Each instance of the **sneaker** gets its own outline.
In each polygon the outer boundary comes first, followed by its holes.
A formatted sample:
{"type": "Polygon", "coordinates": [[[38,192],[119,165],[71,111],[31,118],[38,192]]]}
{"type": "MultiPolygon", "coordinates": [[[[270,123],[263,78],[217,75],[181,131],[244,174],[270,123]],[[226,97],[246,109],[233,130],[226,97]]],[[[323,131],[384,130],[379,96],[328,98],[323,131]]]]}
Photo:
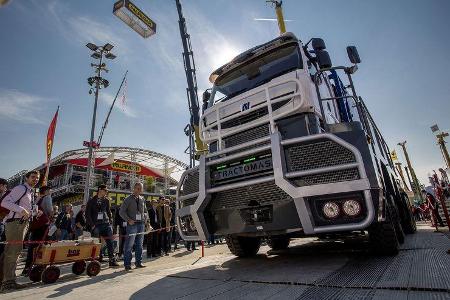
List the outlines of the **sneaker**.
{"type": "Polygon", "coordinates": [[[125,266],[125,268],[124,268],[126,272],[131,272],[132,268],[131,270],[131,266],[125,266]]]}
{"type": "Polygon", "coordinates": [[[120,265],[115,261],[110,261],[109,263],[109,267],[119,267],[120,265]]]}
{"type": "Polygon", "coordinates": [[[145,265],[141,263],[142,264],[138,264],[137,263],[136,268],[144,268],[147,266],[145,265]]]}
{"type": "Polygon", "coordinates": [[[11,291],[25,288],[27,286],[20,284],[19,284],[14,281],[7,281],[2,284],[0,291],[3,292],[11,291]]]}

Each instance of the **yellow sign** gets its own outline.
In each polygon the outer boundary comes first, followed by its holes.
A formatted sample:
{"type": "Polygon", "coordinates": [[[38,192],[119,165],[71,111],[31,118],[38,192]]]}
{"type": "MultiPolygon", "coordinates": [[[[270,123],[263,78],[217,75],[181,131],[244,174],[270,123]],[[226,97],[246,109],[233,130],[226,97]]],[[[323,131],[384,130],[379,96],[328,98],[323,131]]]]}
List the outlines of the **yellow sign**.
{"type": "Polygon", "coordinates": [[[134,171],[138,173],[142,170],[141,166],[137,165],[138,164],[133,164],[122,162],[115,162],[111,164],[112,169],[117,170],[125,171],[130,172],[134,172],[134,171]]]}
{"type": "Polygon", "coordinates": [[[394,161],[398,161],[398,159],[397,154],[395,150],[392,150],[391,153],[391,159],[394,161]]]}
{"type": "Polygon", "coordinates": [[[153,21],[138,8],[132,3],[129,1],[127,1],[127,6],[130,11],[150,28],[155,31],[156,30],[156,26],[153,21]]]}

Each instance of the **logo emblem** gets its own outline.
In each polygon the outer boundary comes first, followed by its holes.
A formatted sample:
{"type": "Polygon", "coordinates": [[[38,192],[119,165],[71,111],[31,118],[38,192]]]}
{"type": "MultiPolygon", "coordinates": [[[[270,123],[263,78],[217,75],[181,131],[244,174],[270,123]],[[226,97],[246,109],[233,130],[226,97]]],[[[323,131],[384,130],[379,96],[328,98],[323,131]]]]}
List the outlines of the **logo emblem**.
{"type": "Polygon", "coordinates": [[[250,109],[250,102],[246,102],[242,104],[241,108],[241,112],[245,111],[249,109],[250,109]]]}

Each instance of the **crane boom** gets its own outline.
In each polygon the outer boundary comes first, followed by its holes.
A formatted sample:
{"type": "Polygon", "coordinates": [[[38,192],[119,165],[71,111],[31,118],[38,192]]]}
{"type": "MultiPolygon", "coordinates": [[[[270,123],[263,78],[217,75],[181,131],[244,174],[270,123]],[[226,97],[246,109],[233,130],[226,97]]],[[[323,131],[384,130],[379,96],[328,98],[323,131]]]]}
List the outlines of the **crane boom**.
{"type": "Polygon", "coordinates": [[[189,35],[187,32],[186,22],[182,12],[182,8],[180,0],[175,0],[179,18],[179,27],[183,48],[183,57],[186,77],[188,85],[187,89],[187,93],[190,115],[190,123],[192,127],[195,141],[196,151],[191,151],[191,157],[194,157],[197,153],[205,151],[207,149],[203,142],[200,140],[199,127],[199,104],[197,90],[198,90],[196,76],[195,63],[189,35]]]}

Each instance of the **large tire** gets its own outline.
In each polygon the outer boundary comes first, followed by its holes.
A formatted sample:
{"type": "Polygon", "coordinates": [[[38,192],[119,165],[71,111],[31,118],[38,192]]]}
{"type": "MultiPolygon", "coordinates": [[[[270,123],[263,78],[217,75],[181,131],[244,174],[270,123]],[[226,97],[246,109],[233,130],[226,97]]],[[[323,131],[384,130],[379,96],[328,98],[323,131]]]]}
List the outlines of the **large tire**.
{"type": "Polygon", "coordinates": [[[290,243],[290,238],[285,236],[277,236],[273,237],[267,238],[267,243],[269,247],[273,250],[282,250],[287,249],[290,243]]]}
{"type": "Polygon", "coordinates": [[[42,276],[42,282],[46,284],[50,284],[56,282],[60,275],[60,270],[58,267],[54,266],[49,266],[43,271],[42,276]]]}
{"type": "Polygon", "coordinates": [[[403,228],[400,222],[400,220],[396,220],[394,224],[396,236],[399,243],[399,244],[403,244],[405,241],[405,234],[403,230],[403,228]]]}
{"type": "MultiPolygon", "coordinates": [[[[416,232],[417,230],[416,222],[413,214],[411,210],[411,209],[410,205],[407,205],[407,215],[406,213],[407,218],[402,224],[404,232],[407,234],[412,234],[416,232]]],[[[404,200],[407,204],[409,201],[409,199],[403,193],[403,202],[404,200]]]]}
{"type": "Polygon", "coordinates": [[[387,221],[375,223],[369,228],[369,240],[370,248],[371,252],[377,255],[385,255],[390,256],[397,255],[399,251],[399,241],[398,241],[394,225],[389,217],[387,221]]]}
{"type": "Polygon", "coordinates": [[[239,257],[248,257],[256,255],[261,245],[261,238],[257,237],[244,237],[229,235],[225,238],[228,247],[231,253],[239,257]]]}

